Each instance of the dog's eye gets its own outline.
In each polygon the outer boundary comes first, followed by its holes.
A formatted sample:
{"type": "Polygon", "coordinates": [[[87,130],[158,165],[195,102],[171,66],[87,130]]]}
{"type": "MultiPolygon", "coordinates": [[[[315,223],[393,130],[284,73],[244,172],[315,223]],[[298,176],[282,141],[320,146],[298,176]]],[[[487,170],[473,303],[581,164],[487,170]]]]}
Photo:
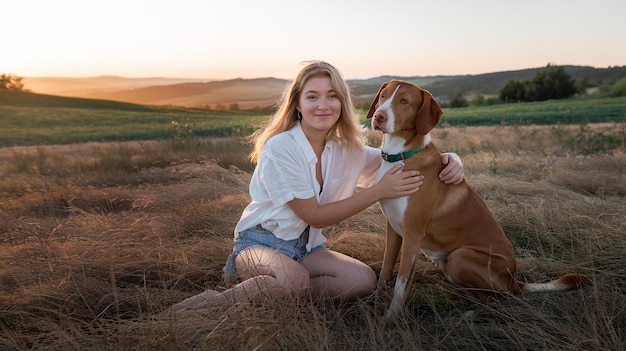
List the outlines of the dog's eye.
{"type": "Polygon", "coordinates": [[[380,98],[385,98],[385,94],[380,94],[380,98]]]}
{"type": "Polygon", "coordinates": [[[408,100],[403,98],[403,99],[400,100],[400,103],[403,104],[407,104],[409,103],[408,100]]]}

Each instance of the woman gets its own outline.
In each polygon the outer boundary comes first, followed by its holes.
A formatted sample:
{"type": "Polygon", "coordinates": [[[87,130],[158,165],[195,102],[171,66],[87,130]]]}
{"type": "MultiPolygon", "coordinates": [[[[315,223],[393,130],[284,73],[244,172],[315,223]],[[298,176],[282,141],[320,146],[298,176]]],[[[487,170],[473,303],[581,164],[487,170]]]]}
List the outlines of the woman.
{"type": "MultiPolygon", "coordinates": [[[[376,276],[373,270],[363,262],[325,247],[321,228],[335,224],[356,214],[382,199],[409,195],[419,190],[423,178],[418,171],[400,172],[401,165],[392,169],[377,184],[371,185],[382,162],[380,150],[365,145],[363,132],[346,83],[338,70],[326,62],[314,61],[303,68],[284,95],[279,109],[266,127],[251,136],[254,146],[250,158],[256,165],[249,188],[252,201],[245,209],[235,229],[235,246],[224,268],[225,278],[240,278],[240,283],[223,292],[208,290],[174,305],[173,310],[192,309],[239,301],[261,302],[267,298],[310,293],[314,296],[344,301],[356,299],[372,293],[376,285],[376,276]],[[363,190],[355,192],[356,186],[365,186],[363,190]]],[[[442,181],[452,184],[460,183],[464,177],[460,159],[454,154],[445,154],[441,160],[446,166],[440,175],[442,181]]]]}

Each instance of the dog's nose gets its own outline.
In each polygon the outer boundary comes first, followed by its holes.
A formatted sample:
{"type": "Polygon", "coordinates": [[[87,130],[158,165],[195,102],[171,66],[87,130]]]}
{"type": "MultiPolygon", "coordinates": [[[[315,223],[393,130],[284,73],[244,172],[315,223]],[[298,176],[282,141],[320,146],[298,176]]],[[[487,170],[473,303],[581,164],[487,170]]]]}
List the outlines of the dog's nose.
{"type": "Polygon", "coordinates": [[[374,115],[374,118],[381,122],[385,122],[387,119],[387,118],[386,114],[382,111],[376,111],[374,115]]]}
{"type": "Polygon", "coordinates": [[[381,111],[376,111],[373,116],[372,121],[372,127],[377,130],[381,128],[384,124],[386,122],[387,118],[386,114],[381,111]]]}
{"type": "Polygon", "coordinates": [[[387,120],[387,116],[384,112],[380,111],[376,111],[376,113],[374,113],[374,119],[379,123],[385,123],[387,120]]]}

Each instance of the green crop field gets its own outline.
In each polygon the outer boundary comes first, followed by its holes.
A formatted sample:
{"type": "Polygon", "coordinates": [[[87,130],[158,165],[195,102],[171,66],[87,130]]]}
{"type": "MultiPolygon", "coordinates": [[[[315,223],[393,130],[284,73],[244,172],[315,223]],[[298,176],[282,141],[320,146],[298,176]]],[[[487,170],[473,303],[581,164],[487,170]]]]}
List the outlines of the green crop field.
{"type": "Polygon", "coordinates": [[[598,97],[577,98],[539,102],[495,105],[480,107],[446,109],[442,122],[452,125],[529,125],[572,124],[626,121],[626,97],[616,98],[598,97]]]}
{"type": "Polygon", "coordinates": [[[210,111],[191,111],[157,108],[147,111],[99,110],[76,108],[64,108],[14,107],[0,106],[0,114],[4,125],[0,133],[0,146],[21,145],[62,144],[92,141],[112,141],[161,139],[175,135],[188,134],[199,136],[229,136],[244,133],[252,129],[255,124],[266,116],[210,111]]]}
{"type": "MultiPolygon", "coordinates": [[[[110,101],[69,98],[10,92],[0,92],[0,146],[66,144],[93,141],[153,140],[175,137],[217,137],[247,135],[269,116],[238,112],[180,109],[144,106],[110,101]]],[[[446,109],[441,123],[445,126],[557,124],[577,124],[626,121],[626,98],[586,97],[563,100],[532,103],[507,104],[478,107],[446,109]]],[[[369,120],[363,119],[364,125],[369,125],[369,120]]]]}
{"type": "Polygon", "coordinates": [[[3,126],[0,130],[0,146],[25,145],[65,144],[94,141],[154,140],[173,137],[204,136],[220,137],[246,134],[268,116],[239,112],[181,109],[146,106],[108,101],[55,97],[43,95],[0,91],[0,121],[3,126]]]}

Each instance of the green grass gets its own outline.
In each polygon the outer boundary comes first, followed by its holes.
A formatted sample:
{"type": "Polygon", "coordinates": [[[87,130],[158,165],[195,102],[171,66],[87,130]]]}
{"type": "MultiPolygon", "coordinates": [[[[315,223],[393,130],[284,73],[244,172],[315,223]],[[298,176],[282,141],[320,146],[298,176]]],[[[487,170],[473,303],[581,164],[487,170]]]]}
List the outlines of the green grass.
{"type": "MultiPolygon", "coordinates": [[[[62,144],[98,141],[153,140],[181,136],[216,137],[246,135],[269,116],[233,112],[164,108],[101,100],[94,100],[0,91],[0,146],[62,144]]],[[[626,97],[613,98],[603,97],[585,97],[564,100],[530,103],[506,104],[492,106],[445,109],[441,126],[514,125],[582,124],[589,123],[626,121],[626,97]]],[[[363,119],[364,125],[369,125],[370,120],[363,119]]]]}
{"type": "Polygon", "coordinates": [[[443,123],[453,126],[500,125],[523,125],[578,124],[608,122],[621,122],[626,121],[626,97],[615,98],[601,97],[585,97],[560,100],[556,100],[541,102],[506,104],[478,107],[460,108],[450,108],[444,109],[443,123]]]}
{"type": "Polygon", "coordinates": [[[212,111],[196,111],[172,110],[155,108],[149,111],[98,110],[75,108],[37,108],[0,106],[3,127],[0,133],[0,146],[21,145],[62,144],[97,141],[146,140],[167,138],[178,132],[172,122],[177,122],[179,127],[196,136],[228,136],[244,134],[252,130],[254,124],[265,117],[263,116],[212,111]]]}
{"type": "Polygon", "coordinates": [[[24,94],[0,91],[0,122],[3,126],[0,130],[0,146],[26,145],[66,144],[93,141],[149,140],[169,138],[184,135],[221,137],[248,134],[261,121],[268,116],[233,112],[202,110],[176,109],[159,107],[153,107],[109,101],[55,97],[35,94],[24,94]]]}

